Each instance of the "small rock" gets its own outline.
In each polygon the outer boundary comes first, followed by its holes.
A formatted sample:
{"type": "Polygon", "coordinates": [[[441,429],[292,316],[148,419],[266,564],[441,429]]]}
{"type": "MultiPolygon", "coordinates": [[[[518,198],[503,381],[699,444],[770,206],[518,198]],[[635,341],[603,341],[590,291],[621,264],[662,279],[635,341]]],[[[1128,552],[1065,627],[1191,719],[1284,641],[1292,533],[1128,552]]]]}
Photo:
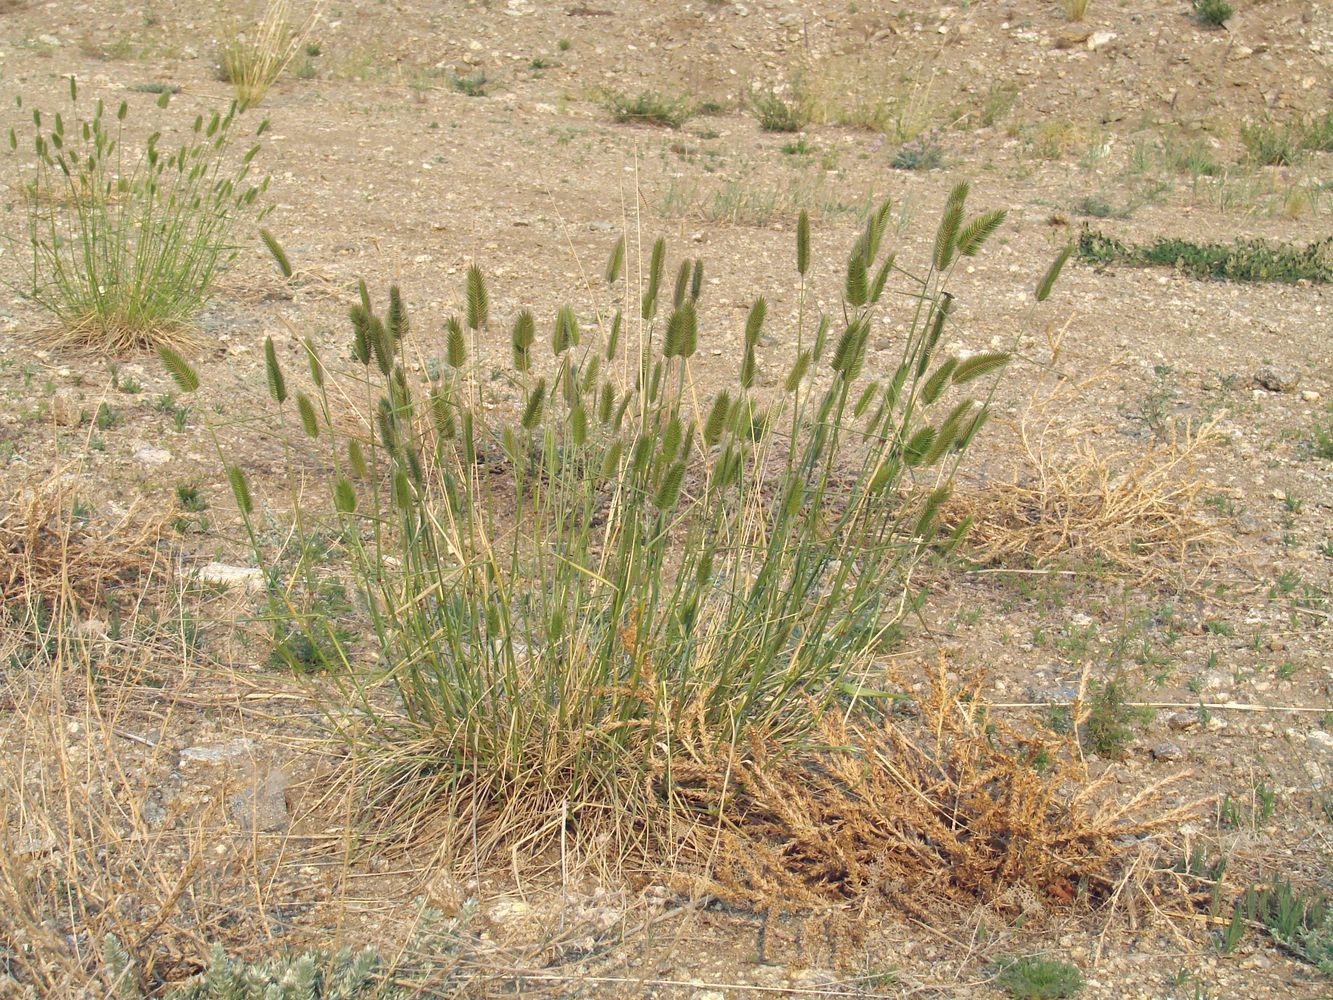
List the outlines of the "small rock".
{"type": "Polygon", "coordinates": [[[69,389],[59,389],[51,399],[51,415],[53,420],[58,426],[67,427],[77,427],[83,420],[83,411],[78,396],[69,389]]]}
{"type": "Polygon", "coordinates": [[[227,802],[229,813],[244,829],[254,831],[272,831],[285,828],[290,823],[286,800],[286,792],[289,781],[288,775],[280,769],[274,769],[261,774],[246,788],[230,797],[227,802]]]}
{"type": "Polygon", "coordinates": [[[1200,721],[1198,714],[1192,711],[1175,712],[1168,716],[1166,721],[1168,729],[1178,732],[1187,731],[1197,726],[1200,721]]]}
{"type": "Polygon", "coordinates": [[[259,568],[233,566],[216,562],[210,562],[198,570],[198,579],[204,583],[229,587],[237,586],[252,591],[261,589],[263,584],[263,573],[259,568]]]}
{"type": "Polygon", "coordinates": [[[1095,51],[1104,47],[1116,38],[1116,33],[1103,30],[1094,32],[1089,36],[1086,42],[1086,47],[1090,50],[1095,51]]]}
{"type": "Polygon", "coordinates": [[[224,744],[192,746],[181,750],[180,755],[182,762],[186,761],[213,764],[219,763],[249,754],[254,750],[254,742],[247,738],[240,738],[224,744]]]}
{"type": "Polygon", "coordinates": [[[1308,402],[1317,402],[1321,397],[1320,392],[1313,390],[1303,390],[1300,394],[1302,400],[1308,402]]]}
{"type": "Polygon", "coordinates": [[[149,466],[161,466],[171,461],[172,457],[171,453],[165,449],[147,446],[137,450],[133,456],[136,461],[149,466]]]}
{"type": "Polygon", "coordinates": [[[1262,367],[1253,374],[1253,381],[1256,386],[1271,392],[1290,392],[1295,390],[1300,381],[1301,375],[1293,370],[1270,365],[1262,367]]]}
{"type": "Polygon", "coordinates": [[[1312,748],[1319,749],[1327,753],[1333,754],[1333,735],[1321,729],[1316,729],[1308,733],[1306,738],[1307,742],[1312,748]]]}
{"type": "Polygon", "coordinates": [[[1185,755],[1180,747],[1169,741],[1160,741],[1152,746],[1150,750],[1151,756],[1156,760],[1166,762],[1177,762],[1183,760],[1185,755]]]}

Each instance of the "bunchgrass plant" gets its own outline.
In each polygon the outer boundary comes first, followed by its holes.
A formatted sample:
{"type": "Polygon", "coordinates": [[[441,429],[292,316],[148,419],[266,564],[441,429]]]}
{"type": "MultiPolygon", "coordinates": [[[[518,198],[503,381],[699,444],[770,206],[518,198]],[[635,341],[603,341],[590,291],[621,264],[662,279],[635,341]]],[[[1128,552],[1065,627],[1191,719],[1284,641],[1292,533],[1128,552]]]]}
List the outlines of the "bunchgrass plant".
{"type": "Polygon", "coordinates": [[[269,0],[263,16],[249,33],[239,33],[222,47],[219,53],[219,69],[222,79],[232,85],[239,108],[243,111],[259,103],[296,56],[306,48],[306,40],[321,14],[322,2],[318,2],[308,16],[297,25],[291,24],[291,5],[289,0],[269,0]]]}
{"type": "MultiPolygon", "coordinates": [[[[268,210],[256,204],[269,180],[252,178],[252,162],[260,147],[257,142],[234,156],[231,147],[236,124],[236,109],[196,118],[179,147],[166,149],[161,130],[149,135],[141,152],[127,152],[124,133],[129,107],[124,101],[112,112],[99,98],[90,110],[80,105],[75,78],[69,77],[70,108],[49,116],[33,108],[31,141],[21,147],[35,154],[35,164],[21,184],[20,205],[26,216],[26,240],[31,252],[31,270],[24,292],[57,319],[62,337],[115,353],[180,338],[207,297],[216,272],[235,255],[234,228],[243,217],[261,219],[268,210]]],[[[16,131],[9,131],[9,145],[15,153],[21,148],[16,131]]],[[[155,103],[165,109],[170,95],[163,93],[155,103]]],[[[256,141],[268,125],[265,120],[255,130],[256,141]]]]}
{"type": "MultiPolygon", "coordinates": [[[[988,386],[1009,361],[1007,352],[957,357],[943,353],[953,300],[946,287],[956,264],[977,255],[1006,213],[966,214],[967,184],[959,184],[947,200],[930,261],[919,272],[899,268],[883,241],[891,216],[887,202],[871,213],[841,271],[842,307],[821,315],[812,305],[813,249],[806,215],[797,224],[795,317],[781,361],[764,358],[767,302],[753,300],[727,381],[700,383],[702,261],[685,259],[670,272],[663,238],[631,283],[623,237],[610,256],[604,277],[620,308],[593,324],[568,304],[542,325],[527,309],[508,319],[510,408],[492,397],[495,383],[476,346],[501,334],[481,270],[467,272],[465,315],[447,319],[439,346],[418,334],[395,287],[378,309],[364,285],[351,313],[353,371],[335,372],[312,342],[302,386],[266,351],[269,395],[300,438],[325,446],[334,475],[329,499],[373,635],[370,657],[318,614],[306,614],[297,586],[305,567],[276,564],[265,542],[264,511],[241,467],[228,466],[236,500],[261,560],[271,567],[270,613],[314,637],[308,645],[363,709],[359,723],[331,711],[378,776],[368,795],[380,818],[416,821],[430,810],[462,821],[460,849],[518,840],[535,849],[569,828],[604,832],[612,844],[657,844],[708,819],[693,808],[689,785],[695,764],[731,754],[740,767],[754,738],[794,750],[809,741],[824,711],[858,712],[863,672],[918,600],[911,571],[928,548],[950,548],[962,535],[941,530],[938,517],[957,465],[988,418],[988,386]],[[867,344],[889,302],[908,320],[893,363],[867,364],[867,344]]],[[[162,355],[184,391],[198,384],[184,360],[169,350],[162,355]]],[[[1038,301],[1048,295],[1068,249],[1038,285],[1038,301]]],[[[297,515],[297,533],[312,531],[308,501],[297,515]]]]}
{"type": "Polygon", "coordinates": [[[762,130],[773,132],[798,132],[805,127],[809,119],[808,113],[799,101],[787,101],[774,91],[751,96],[750,104],[762,130]]]}

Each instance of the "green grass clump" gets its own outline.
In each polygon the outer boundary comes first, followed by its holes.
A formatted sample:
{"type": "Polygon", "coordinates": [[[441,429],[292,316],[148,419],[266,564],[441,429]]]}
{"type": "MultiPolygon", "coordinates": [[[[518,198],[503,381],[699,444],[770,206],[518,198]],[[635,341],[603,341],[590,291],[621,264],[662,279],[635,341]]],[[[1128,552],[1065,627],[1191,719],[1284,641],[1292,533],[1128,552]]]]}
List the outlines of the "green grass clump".
{"type": "Polygon", "coordinates": [[[1288,166],[1296,164],[1308,153],[1333,151],[1333,112],[1327,112],[1321,117],[1298,118],[1282,123],[1275,122],[1269,116],[1258,121],[1241,123],[1240,138],[1246,148],[1248,158],[1259,166],[1288,166]]]}
{"type": "Polygon", "coordinates": [[[1323,422],[1317,421],[1312,429],[1309,441],[1309,451],[1315,457],[1327,460],[1333,460],[1333,405],[1331,405],[1325,415],[1323,422]]]}
{"type": "MultiPolygon", "coordinates": [[[[686,259],[669,271],[664,238],[631,279],[623,237],[610,256],[605,279],[621,308],[594,322],[566,304],[543,325],[526,309],[507,321],[510,368],[496,377],[477,347],[500,334],[481,270],[468,270],[465,314],[445,320],[442,343],[421,342],[396,287],[378,309],[365,286],[350,312],[352,371],[332,371],[309,343],[310,379],[304,387],[266,350],[269,395],[300,441],[322,442],[337,472],[328,511],[358,587],[376,655],[354,648],[319,616],[300,615],[289,581],[302,579],[302,565],[269,573],[271,613],[320,635],[307,648],[344,682],[366,719],[344,730],[374,774],[365,799],[381,822],[400,822],[431,809],[474,817],[459,848],[486,850],[516,836],[553,838],[560,829],[599,830],[624,850],[641,849],[701,818],[689,794],[689,760],[744,759],[758,739],[793,751],[806,743],[823,712],[856,713],[859,675],[894,638],[918,598],[910,573],[925,551],[958,543],[938,522],[955,470],[989,416],[987,384],[1010,360],[1004,352],[953,358],[941,352],[954,300],[946,288],[956,265],[978,253],[1006,213],[966,213],[967,184],[947,199],[928,266],[902,270],[884,244],[891,206],[874,209],[846,259],[840,260],[842,307],[821,315],[813,306],[810,227],[804,212],[797,226],[795,320],[781,358],[765,358],[766,301],[753,298],[730,380],[706,395],[695,379],[696,356],[710,340],[699,319],[704,263],[686,259]],[[867,364],[868,343],[887,303],[911,302],[897,359],[867,364]],[[364,423],[332,418],[332,400],[365,399],[364,423]],[[378,683],[392,687],[394,708],[373,693],[378,683]]],[[[231,466],[232,489],[262,566],[274,563],[244,470],[231,466]]],[[[169,351],[169,366],[183,390],[196,382],[169,351]]],[[[297,536],[311,534],[309,501],[297,510],[297,536]]],[[[1068,250],[1037,287],[1046,298],[1068,250]]],[[[299,537],[286,552],[307,552],[299,537]]]]}
{"type": "Polygon", "coordinates": [[[451,81],[452,88],[468,97],[485,97],[487,87],[490,81],[487,75],[484,71],[479,70],[462,76],[454,75],[451,81]]]}
{"type": "Polygon", "coordinates": [[[1109,759],[1118,759],[1124,756],[1128,745],[1134,737],[1136,727],[1151,721],[1154,712],[1150,709],[1129,704],[1129,691],[1124,680],[1118,677],[1111,680],[1093,683],[1087,705],[1087,713],[1079,733],[1081,743],[1087,751],[1109,759]]]}
{"type": "MultiPolygon", "coordinates": [[[[20,205],[26,216],[26,242],[31,254],[26,294],[56,318],[65,337],[115,352],[156,344],[180,335],[207,298],[217,270],[236,254],[233,232],[243,218],[262,220],[268,210],[255,204],[269,180],[251,181],[252,162],[260,147],[256,141],[240,158],[230,155],[238,108],[197,118],[176,149],[163,148],[162,131],[154,132],[137,155],[123,148],[123,131],[129,108],[125,101],[112,113],[99,98],[90,109],[80,105],[74,77],[69,78],[70,107],[49,117],[36,108],[31,111],[32,138],[23,145],[36,154],[35,169],[22,181],[20,205]]],[[[20,148],[15,129],[8,134],[11,151],[20,148]]],[[[166,108],[170,94],[160,94],[157,108],[166,108]]],[[[267,128],[266,120],[253,132],[256,139],[267,128]]]]}
{"type": "Polygon", "coordinates": [[[1266,931],[1279,946],[1328,975],[1333,975],[1333,904],[1320,892],[1296,890],[1289,881],[1275,876],[1268,886],[1248,888],[1234,906],[1231,920],[1224,932],[1224,946],[1231,949],[1239,942],[1245,927],[1258,925],[1266,931]]]}
{"type": "Polygon", "coordinates": [[[1235,11],[1225,0],[1190,0],[1197,19],[1202,23],[1214,27],[1222,27],[1235,11]]]}
{"type": "Polygon", "coordinates": [[[1018,1000],[1060,1000],[1074,996],[1082,989],[1083,983],[1078,968],[1063,961],[1038,957],[1021,957],[1001,961],[995,981],[996,986],[1018,1000]]]}
{"type": "Polygon", "coordinates": [[[1128,244],[1086,228],[1079,236],[1077,250],[1080,259],[1096,264],[1123,263],[1148,266],[1172,266],[1194,277],[1247,282],[1272,282],[1295,283],[1301,281],[1325,283],[1333,280],[1333,237],[1310,244],[1303,248],[1257,240],[1238,240],[1232,244],[1200,244],[1181,239],[1163,238],[1150,245],[1128,244]]]}
{"type": "Polygon", "coordinates": [[[751,105],[762,130],[773,132],[799,132],[808,122],[808,115],[798,102],[787,102],[778,94],[770,92],[751,98],[751,105]]]}
{"type": "Polygon", "coordinates": [[[604,97],[603,104],[612,115],[615,121],[625,123],[631,122],[660,126],[675,129],[679,128],[695,114],[695,109],[685,96],[670,98],[651,91],[644,91],[634,96],[609,91],[604,97]]]}

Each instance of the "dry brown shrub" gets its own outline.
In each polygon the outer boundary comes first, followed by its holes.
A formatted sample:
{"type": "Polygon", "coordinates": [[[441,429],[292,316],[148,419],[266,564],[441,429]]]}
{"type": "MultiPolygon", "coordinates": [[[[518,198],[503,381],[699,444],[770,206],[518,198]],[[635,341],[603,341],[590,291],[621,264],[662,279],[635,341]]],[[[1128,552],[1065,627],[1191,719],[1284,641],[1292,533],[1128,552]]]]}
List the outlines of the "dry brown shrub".
{"type": "Polygon", "coordinates": [[[950,682],[941,661],[913,714],[889,713],[879,724],[826,715],[819,736],[823,747],[777,761],[764,741],[755,740],[745,760],[696,758],[683,793],[695,808],[726,816],[725,825],[692,834],[710,849],[711,874],[693,883],[761,908],[838,903],[869,909],[890,905],[925,914],[944,906],[995,902],[1022,890],[1051,905],[1104,900],[1115,890],[1128,855],[1144,848],[1153,837],[1200,813],[1203,802],[1163,808],[1167,790],[1186,775],[1159,781],[1122,800],[1112,795],[1112,775],[1090,780],[1073,740],[1038,730],[1021,730],[992,715],[981,695],[980,677],[961,687],[950,682]]]}
{"type": "Polygon", "coordinates": [[[152,545],[160,533],[161,521],[140,521],[133,509],[100,536],[93,533],[74,515],[73,486],[60,469],[43,481],[6,501],[0,499],[0,607],[29,605],[39,598],[50,607],[63,603],[69,595],[88,605],[99,601],[107,585],[133,575],[152,561],[152,545]]]}
{"type": "Polygon", "coordinates": [[[943,516],[953,527],[971,518],[966,546],[970,558],[987,565],[1044,567],[1061,560],[1098,563],[1142,581],[1186,578],[1185,583],[1197,581],[1211,565],[1209,550],[1227,544],[1230,538],[1205,513],[1200,498],[1203,484],[1194,471],[1200,458],[1217,440],[1215,418],[1196,427],[1176,426],[1165,439],[1127,444],[1101,444],[1103,428],[1094,416],[1078,412],[1075,404],[1089,386],[1066,383],[1046,394],[1034,396],[1015,428],[1021,447],[1011,481],[996,480],[968,489],[960,483],[943,516]]]}

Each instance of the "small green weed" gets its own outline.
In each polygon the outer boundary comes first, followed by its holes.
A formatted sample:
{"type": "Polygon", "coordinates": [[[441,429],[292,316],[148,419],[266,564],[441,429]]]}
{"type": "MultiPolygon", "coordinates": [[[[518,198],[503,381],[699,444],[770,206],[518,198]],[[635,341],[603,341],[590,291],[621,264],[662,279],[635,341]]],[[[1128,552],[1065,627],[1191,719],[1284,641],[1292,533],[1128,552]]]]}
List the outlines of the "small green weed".
{"type": "Polygon", "coordinates": [[[1131,705],[1128,683],[1120,676],[1104,682],[1095,682],[1091,685],[1086,717],[1080,732],[1080,741],[1086,750],[1108,759],[1117,759],[1124,756],[1129,742],[1134,738],[1135,728],[1150,722],[1154,714],[1153,709],[1131,705]]]}
{"type": "Polygon", "coordinates": [[[762,130],[773,132],[798,132],[807,124],[809,117],[798,101],[789,102],[773,92],[750,97],[750,105],[759,123],[762,130]]]}
{"type": "Polygon", "coordinates": [[[1232,922],[1260,926],[1284,949],[1328,975],[1333,975],[1333,909],[1328,899],[1318,892],[1295,889],[1289,881],[1276,876],[1267,886],[1248,888],[1233,910],[1232,922]]]}
{"type": "Polygon", "coordinates": [[[1214,27],[1222,27],[1234,12],[1232,7],[1224,0],[1191,0],[1196,17],[1203,24],[1214,27]]]}
{"type": "Polygon", "coordinates": [[[492,82],[484,71],[478,70],[465,75],[454,75],[451,80],[451,85],[454,90],[469,97],[478,98],[485,97],[488,84],[492,82]]]}
{"type": "Polygon", "coordinates": [[[181,90],[180,86],[163,82],[143,82],[130,85],[127,89],[132,92],[138,93],[157,94],[178,94],[181,90]]]}
{"type": "Polygon", "coordinates": [[[630,96],[615,92],[607,92],[603,98],[603,104],[617,122],[647,124],[675,129],[679,128],[694,115],[695,111],[688,99],[682,96],[670,98],[651,91],[643,91],[634,96],[630,96]]]}
{"type": "Polygon", "coordinates": [[[931,129],[924,131],[913,138],[901,144],[895,152],[890,165],[895,169],[917,171],[924,171],[942,168],[944,164],[944,152],[939,140],[939,131],[931,129]]]}
{"type": "Polygon", "coordinates": [[[995,986],[1017,1000],[1060,1000],[1074,996],[1082,989],[1083,983],[1078,967],[1062,961],[1034,956],[1002,959],[997,963],[995,986]]]}

